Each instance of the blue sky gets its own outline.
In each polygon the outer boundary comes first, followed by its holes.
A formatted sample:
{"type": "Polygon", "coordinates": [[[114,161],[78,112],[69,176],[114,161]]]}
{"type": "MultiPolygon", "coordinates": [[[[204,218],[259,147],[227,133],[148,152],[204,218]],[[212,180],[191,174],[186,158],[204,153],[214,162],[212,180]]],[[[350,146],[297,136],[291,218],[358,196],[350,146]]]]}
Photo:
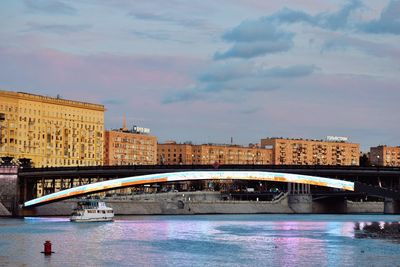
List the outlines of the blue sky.
{"type": "Polygon", "coordinates": [[[289,1],[226,0],[222,1],[106,0],[3,0],[0,6],[0,89],[20,91],[53,96],[60,95],[64,98],[104,104],[106,108],[106,128],[119,128],[125,113],[128,123],[150,128],[161,142],[172,139],[179,141],[229,143],[232,136],[235,143],[244,144],[259,142],[260,138],[275,136],[321,139],[328,135],[348,136],[352,142],[361,143],[363,151],[378,144],[400,145],[400,44],[400,1],[351,0],[347,1],[313,1],[309,0],[289,1]]]}

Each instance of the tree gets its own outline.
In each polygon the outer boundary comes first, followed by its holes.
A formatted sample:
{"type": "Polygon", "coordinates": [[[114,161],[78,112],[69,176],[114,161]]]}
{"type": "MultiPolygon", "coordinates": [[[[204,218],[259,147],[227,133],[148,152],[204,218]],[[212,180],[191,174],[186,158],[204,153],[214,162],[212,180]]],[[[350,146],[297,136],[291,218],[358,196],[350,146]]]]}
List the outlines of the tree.
{"type": "Polygon", "coordinates": [[[371,163],[369,157],[368,158],[367,154],[362,154],[360,157],[360,166],[362,167],[366,167],[371,166],[371,163]]]}

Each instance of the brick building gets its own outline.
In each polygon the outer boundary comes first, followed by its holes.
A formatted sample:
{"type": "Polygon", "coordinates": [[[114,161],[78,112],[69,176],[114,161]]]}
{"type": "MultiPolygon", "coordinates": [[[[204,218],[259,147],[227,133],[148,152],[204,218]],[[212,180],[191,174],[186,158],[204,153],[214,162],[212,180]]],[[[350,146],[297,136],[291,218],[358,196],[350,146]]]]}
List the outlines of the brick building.
{"type": "Polygon", "coordinates": [[[209,144],[195,145],[186,143],[182,144],[178,144],[172,140],[163,144],[158,144],[158,163],[167,165],[178,164],[188,165],[193,164],[205,165],[218,163],[219,164],[271,164],[271,159],[272,151],[269,149],[265,149],[254,146],[252,147],[246,147],[235,145],[223,145],[209,144]]]}
{"type": "Polygon", "coordinates": [[[84,166],[103,165],[103,160],[104,105],[100,105],[63,99],[59,97],[55,98],[19,92],[0,91],[0,157],[12,157],[16,159],[29,158],[35,167],[58,166],[84,166]]]}
{"type": "Polygon", "coordinates": [[[372,165],[379,166],[400,166],[400,146],[394,147],[390,147],[385,145],[381,145],[379,146],[370,148],[370,161],[372,165]]]}
{"type": "Polygon", "coordinates": [[[360,149],[359,144],[349,143],[345,141],[329,141],[319,140],[299,139],[277,138],[266,138],[261,140],[261,147],[272,149],[272,160],[273,164],[280,165],[284,164],[291,165],[359,165],[359,161],[360,149]]]}
{"type": "Polygon", "coordinates": [[[104,165],[155,165],[157,162],[157,139],[155,136],[149,135],[149,131],[145,130],[143,131],[139,129],[144,129],[146,128],[135,127],[131,130],[127,130],[125,122],[123,128],[117,130],[105,131],[104,154],[104,165]]]}

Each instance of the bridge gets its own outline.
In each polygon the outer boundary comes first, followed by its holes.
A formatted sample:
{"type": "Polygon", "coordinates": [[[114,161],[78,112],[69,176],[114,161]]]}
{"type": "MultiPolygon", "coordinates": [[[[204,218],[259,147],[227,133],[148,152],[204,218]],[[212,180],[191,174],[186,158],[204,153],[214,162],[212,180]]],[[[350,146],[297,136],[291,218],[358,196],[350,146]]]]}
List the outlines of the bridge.
{"type": "Polygon", "coordinates": [[[34,188],[46,188],[46,194],[56,192],[56,183],[61,184],[60,189],[65,189],[95,182],[134,176],[166,173],[173,172],[196,171],[211,171],[215,170],[226,171],[260,171],[269,172],[292,173],[351,181],[387,188],[395,190],[400,190],[400,167],[370,167],[348,166],[328,166],[286,165],[222,165],[217,167],[210,165],[129,165],[125,166],[104,166],[82,167],[65,167],[43,168],[26,168],[20,169],[18,175],[19,179],[20,193],[19,199],[21,203],[37,197],[34,188]]]}
{"type": "MultiPolygon", "coordinates": [[[[231,172],[241,173],[242,178],[236,180],[282,182],[287,182],[286,191],[296,191],[296,185],[308,185],[308,189],[317,185],[309,180],[305,183],[288,179],[284,181],[283,177],[288,177],[294,173],[298,176],[313,176],[319,178],[328,178],[352,183],[351,187],[345,188],[344,196],[351,196],[356,194],[374,196],[391,199],[397,203],[400,186],[400,168],[344,166],[315,166],[269,165],[223,165],[219,166],[199,165],[164,165],[130,166],[104,166],[82,167],[36,168],[24,168],[18,170],[17,195],[16,193],[17,202],[21,204],[25,203],[29,206],[36,206],[39,202],[31,204],[30,200],[37,199],[36,190],[39,184],[46,190],[43,197],[49,198],[49,194],[58,193],[73,188],[83,187],[99,182],[111,187],[98,189],[86,193],[92,193],[126,187],[123,185],[119,186],[118,182],[127,182],[121,178],[136,178],[136,185],[140,185],[139,180],[146,176],[158,179],[157,177],[166,177],[165,173],[191,173],[196,172],[209,174],[200,179],[219,179],[216,174],[223,172],[227,174],[231,172]],[[247,179],[245,173],[258,173],[262,172],[266,174],[247,179]],[[268,172],[270,179],[265,177],[268,172]],[[62,186],[56,189],[56,184],[62,186]]],[[[65,196],[40,203],[48,203],[66,198],[65,196]]],[[[332,190],[321,192],[327,196],[332,195],[332,190]]],[[[221,181],[230,176],[219,175],[221,181]]],[[[78,191],[74,191],[76,196],[81,195],[78,191]]],[[[133,186],[135,181],[131,180],[132,184],[126,186],[133,186]]],[[[327,188],[337,188],[332,185],[327,188]]],[[[185,177],[187,181],[194,181],[185,177]]],[[[319,191],[319,197],[323,197],[319,191]]],[[[151,182],[157,183],[156,179],[151,182]]]]}
{"type": "Polygon", "coordinates": [[[321,186],[345,190],[354,191],[354,183],[342,180],[311,176],[292,174],[267,172],[245,171],[192,171],[190,172],[177,172],[157,174],[137,176],[117,179],[80,186],[60,191],[31,200],[24,203],[24,207],[37,206],[52,202],[88,194],[140,185],[155,183],[175,182],[201,180],[241,180],[264,181],[282,182],[321,186]]]}
{"type": "Polygon", "coordinates": [[[267,171],[289,173],[295,173],[307,175],[312,175],[326,177],[337,177],[341,179],[353,180],[358,178],[375,183],[381,178],[382,182],[391,183],[400,189],[400,167],[371,167],[349,166],[313,165],[227,165],[218,166],[206,165],[133,165],[111,166],[90,166],[35,168],[23,168],[19,170],[19,178],[30,181],[45,178],[52,178],[59,179],[84,177],[86,178],[109,177],[119,178],[131,176],[161,173],[186,171],[219,170],[244,171],[267,171]]]}

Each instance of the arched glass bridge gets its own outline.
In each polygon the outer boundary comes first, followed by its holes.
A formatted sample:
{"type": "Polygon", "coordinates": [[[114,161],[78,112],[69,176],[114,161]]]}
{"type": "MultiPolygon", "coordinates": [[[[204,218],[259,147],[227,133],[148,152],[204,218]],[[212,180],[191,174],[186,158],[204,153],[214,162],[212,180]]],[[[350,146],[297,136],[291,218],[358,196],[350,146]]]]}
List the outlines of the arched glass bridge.
{"type": "Polygon", "coordinates": [[[100,182],[84,185],[68,189],[53,193],[25,202],[23,207],[30,207],[43,205],[48,203],[60,201],[66,199],[94,193],[140,185],[155,183],[204,180],[241,180],[264,181],[295,183],[313,185],[334,188],[351,191],[354,191],[354,183],[347,181],[335,179],[313,176],[295,174],[254,171],[189,171],[187,172],[177,172],[158,174],[145,175],[122,178],[100,182]]]}

